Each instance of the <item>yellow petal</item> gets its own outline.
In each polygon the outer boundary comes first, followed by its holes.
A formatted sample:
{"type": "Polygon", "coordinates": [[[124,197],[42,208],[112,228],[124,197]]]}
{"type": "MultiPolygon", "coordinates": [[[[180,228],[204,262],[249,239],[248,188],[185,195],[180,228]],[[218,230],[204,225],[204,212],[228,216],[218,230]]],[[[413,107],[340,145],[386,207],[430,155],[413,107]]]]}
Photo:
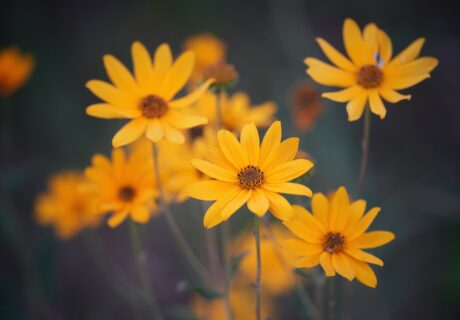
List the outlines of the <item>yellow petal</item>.
{"type": "Polygon", "coordinates": [[[247,156],[248,160],[248,164],[259,166],[259,149],[260,143],[258,131],[254,123],[252,123],[244,126],[241,132],[241,145],[244,152],[247,156]]]}
{"type": "Polygon", "coordinates": [[[144,224],[148,222],[150,219],[150,213],[147,207],[143,205],[138,205],[132,210],[131,217],[135,222],[144,224]]]}
{"type": "Polygon", "coordinates": [[[167,140],[173,143],[180,144],[184,143],[185,139],[184,135],[178,130],[174,128],[166,123],[162,123],[163,128],[165,137],[166,139],[167,140]]]}
{"type": "Polygon", "coordinates": [[[362,200],[356,200],[349,205],[348,210],[348,217],[345,228],[343,230],[343,234],[346,235],[352,230],[353,230],[362,217],[365,211],[366,207],[366,201],[362,200]]]}
{"type": "Polygon", "coordinates": [[[350,281],[352,281],[355,275],[354,269],[353,269],[348,261],[349,259],[346,255],[339,253],[335,254],[332,254],[332,259],[331,257],[332,264],[337,273],[338,273],[350,281]]]}
{"type": "Polygon", "coordinates": [[[346,248],[345,251],[347,254],[356,259],[362,261],[369,263],[375,264],[380,266],[384,265],[383,261],[377,257],[362,250],[354,248],[346,248]]]}
{"type": "Polygon", "coordinates": [[[321,61],[315,58],[306,58],[305,62],[308,66],[307,73],[317,82],[324,85],[342,87],[347,87],[356,84],[356,79],[354,74],[350,72],[339,69],[321,61]]]}
{"type": "Polygon", "coordinates": [[[309,268],[317,266],[319,264],[320,254],[319,254],[307,257],[305,257],[300,259],[295,263],[295,267],[298,268],[309,268]]]}
{"type": "Polygon", "coordinates": [[[363,234],[359,237],[349,243],[349,245],[355,247],[363,249],[368,248],[373,248],[378,247],[384,245],[393,240],[395,236],[392,232],[384,231],[372,231],[363,234]]]}
{"type": "Polygon", "coordinates": [[[206,212],[204,219],[204,226],[209,229],[215,226],[223,221],[223,218],[221,214],[222,211],[227,205],[240,191],[240,189],[233,190],[235,191],[230,192],[225,196],[215,202],[210,206],[206,212]]]}
{"type": "Polygon", "coordinates": [[[384,81],[384,85],[387,86],[392,89],[397,90],[405,89],[409,87],[411,87],[421,82],[426,79],[430,78],[430,74],[419,74],[421,75],[407,77],[403,76],[404,77],[387,77],[384,81]]]}
{"type": "Polygon", "coordinates": [[[266,172],[266,182],[271,184],[272,183],[277,184],[275,183],[280,183],[289,181],[299,177],[304,174],[313,167],[313,163],[311,161],[304,159],[295,159],[297,160],[290,161],[279,166],[278,166],[269,172],[266,172]]]}
{"type": "Polygon", "coordinates": [[[170,124],[177,128],[182,129],[186,129],[201,125],[208,123],[208,122],[207,118],[199,116],[190,115],[173,110],[170,110],[167,114],[167,119],[170,124]]]}
{"type": "Polygon", "coordinates": [[[269,202],[267,198],[264,193],[259,190],[254,190],[251,195],[247,203],[247,206],[250,211],[261,217],[268,211],[269,207],[269,202]]]}
{"type": "Polygon", "coordinates": [[[126,159],[125,154],[122,148],[117,148],[112,150],[112,159],[113,169],[114,175],[117,180],[123,180],[124,178],[125,171],[126,165],[126,159]]]}
{"type": "Polygon", "coordinates": [[[103,59],[105,67],[109,77],[114,84],[121,89],[129,92],[134,91],[135,93],[138,89],[135,81],[128,69],[117,59],[111,55],[105,55],[103,59]]]}
{"type": "Polygon", "coordinates": [[[409,100],[411,99],[411,95],[403,95],[389,88],[385,87],[381,87],[377,89],[382,98],[389,102],[394,103],[396,103],[402,100],[409,100]]]}
{"type": "Polygon", "coordinates": [[[206,158],[212,163],[217,165],[231,172],[240,170],[237,168],[227,160],[222,152],[218,147],[214,146],[209,146],[207,150],[207,154],[206,158]]]}
{"type": "MultiPolygon", "coordinates": [[[[378,52],[379,47],[378,46],[378,30],[377,26],[373,23],[368,23],[365,27],[363,31],[363,41],[365,42],[365,46],[370,53],[374,55],[373,58],[374,58],[376,57],[375,56],[378,52]]],[[[372,59],[373,62],[377,62],[375,59],[372,59]]]]}
{"type": "Polygon", "coordinates": [[[102,100],[105,101],[114,106],[129,108],[136,108],[136,101],[125,92],[116,88],[108,83],[103,81],[97,80],[92,80],[87,82],[86,86],[91,92],[102,100]]]}
{"type": "Polygon", "coordinates": [[[143,117],[139,117],[129,122],[117,132],[112,141],[113,147],[120,147],[128,144],[136,140],[145,132],[147,124],[147,120],[143,117]]]}
{"type": "Polygon", "coordinates": [[[137,41],[132,44],[132,56],[134,68],[134,73],[138,83],[141,86],[146,90],[153,89],[154,84],[153,73],[152,59],[149,53],[145,47],[141,42],[137,41]]]}
{"type": "Polygon", "coordinates": [[[331,277],[329,276],[334,276],[336,273],[332,265],[331,256],[332,255],[327,252],[323,252],[320,256],[320,263],[325,272],[326,276],[331,277]]]}
{"type": "Polygon", "coordinates": [[[160,90],[160,95],[166,99],[166,100],[170,100],[179,90],[183,88],[189,79],[192,72],[195,59],[194,52],[188,51],[179,56],[170,69],[167,74],[160,90]]]}
{"type": "Polygon", "coordinates": [[[391,59],[392,55],[392,44],[391,40],[387,34],[382,30],[378,30],[378,40],[380,51],[380,57],[381,63],[382,65],[386,65],[391,59]]]}
{"type": "Polygon", "coordinates": [[[350,233],[349,241],[351,241],[355,239],[361,235],[366,231],[373,221],[381,209],[377,207],[374,207],[363,217],[353,229],[350,233]]]}
{"type": "Polygon", "coordinates": [[[307,256],[316,255],[322,252],[323,250],[322,246],[319,244],[311,244],[299,239],[287,239],[289,240],[284,240],[282,243],[282,247],[284,248],[295,255],[300,256],[307,256]]]}
{"type": "Polygon", "coordinates": [[[337,232],[342,231],[343,228],[348,218],[349,198],[347,191],[344,187],[340,187],[336,192],[333,197],[330,205],[330,209],[329,226],[332,232],[337,232]]]}
{"type": "Polygon", "coordinates": [[[187,95],[181,98],[169,102],[169,107],[177,109],[187,107],[196,102],[205,92],[208,88],[214,81],[213,79],[210,79],[205,82],[199,87],[187,95]]]}
{"type": "Polygon", "coordinates": [[[317,220],[321,223],[324,228],[328,228],[329,226],[329,202],[327,198],[324,194],[320,193],[315,193],[312,198],[312,209],[313,213],[317,220]]]}
{"type": "Polygon", "coordinates": [[[366,263],[364,262],[353,259],[349,259],[349,262],[352,268],[354,269],[355,273],[356,279],[365,285],[374,288],[377,286],[377,279],[375,274],[371,267],[366,263]]]}
{"type": "Polygon", "coordinates": [[[190,196],[197,199],[202,200],[209,201],[216,200],[223,197],[228,193],[233,191],[237,189],[238,185],[216,180],[208,180],[204,181],[197,182],[191,185],[187,188],[186,193],[190,196]]]}
{"type": "Polygon", "coordinates": [[[367,94],[364,90],[363,92],[352,100],[347,104],[346,108],[348,115],[348,121],[355,121],[361,118],[362,115],[366,104],[367,98],[367,94]]]}
{"type": "Polygon", "coordinates": [[[320,46],[325,55],[329,58],[330,61],[340,68],[351,72],[356,72],[357,68],[353,63],[344,56],[325,40],[321,38],[317,38],[316,40],[320,46]]]}
{"type": "Polygon", "coordinates": [[[344,23],[343,30],[343,36],[344,44],[346,51],[348,55],[354,63],[354,64],[359,66],[371,63],[369,60],[367,49],[364,43],[361,32],[358,25],[353,19],[347,18],[344,23]]]}
{"type": "Polygon", "coordinates": [[[266,133],[262,142],[260,150],[260,157],[261,161],[264,161],[270,154],[272,152],[280,145],[281,141],[282,130],[281,127],[281,122],[279,121],[275,121],[269,128],[266,133]]]}
{"type": "Polygon", "coordinates": [[[198,159],[193,159],[191,163],[197,169],[210,177],[223,181],[230,182],[237,182],[237,178],[236,173],[227,170],[209,162],[204,160],[198,159]]]}
{"type": "Polygon", "coordinates": [[[273,192],[266,191],[264,192],[265,196],[269,199],[270,206],[269,210],[274,216],[282,221],[289,220],[291,219],[293,215],[293,211],[292,207],[286,199],[282,196],[278,194],[273,192]]]}
{"type": "Polygon", "coordinates": [[[264,184],[263,188],[274,192],[281,193],[297,195],[301,195],[309,197],[313,196],[312,195],[312,190],[307,187],[301,184],[295,183],[283,182],[285,183],[269,184],[264,184]]]}
{"type": "Polygon", "coordinates": [[[154,59],[154,74],[153,72],[154,79],[154,83],[156,88],[160,88],[164,80],[164,79],[172,64],[173,59],[172,55],[171,50],[168,44],[161,44],[155,52],[154,59]]]}
{"type": "Polygon", "coordinates": [[[158,119],[153,119],[148,122],[146,134],[147,138],[151,140],[151,141],[155,143],[159,141],[163,138],[164,134],[164,131],[162,126],[158,119]]]}
{"type": "Polygon", "coordinates": [[[238,168],[243,168],[249,164],[246,154],[245,154],[241,145],[236,138],[232,133],[226,130],[220,130],[218,133],[218,140],[219,146],[228,161],[238,168]]]}
{"type": "Polygon", "coordinates": [[[364,90],[361,86],[357,85],[355,85],[348,88],[335,92],[327,92],[322,94],[322,97],[324,97],[337,102],[347,102],[356,98],[362,94],[364,90]]]}
{"type": "Polygon", "coordinates": [[[404,50],[400,53],[392,60],[388,63],[387,67],[390,68],[396,67],[403,64],[411,61],[415,59],[420,53],[422,48],[425,41],[425,39],[423,38],[419,38],[412,43],[404,50]]]}
{"type": "Polygon", "coordinates": [[[120,118],[135,118],[141,115],[140,111],[135,109],[130,109],[118,107],[115,107],[109,104],[103,103],[94,104],[87,107],[86,112],[87,115],[99,118],[107,119],[120,118]]]}
{"type": "Polygon", "coordinates": [[[377,90],[371,90],[369,94],[369,102],[370,108],[372,112],[373,113],[377,115],[382,119],[384,119],[386,115],[386,109],[381,99],[377,90]]]}
{"type": "Polygon", "coordinates": [[[310,243],[323,243],[323,237],[325,233],[325,229],[319,221],[305,209],[303,207],[296,205],[292,206],[294,215],[292,219],[293,220],[283,221],[287,228],[298,237],[310,243]]]}
{"type": "Polygon", "coordinates": [[[247,190],[242,190],[240,189],[236,195],[231,199],[223,209],[221,212],[221,215],[224,221],[225,221],[247,202],[251,194],[252,193],[247,190]]]}
{"type": "Polygon", "coordinates": [[[110,228],[115,228],[125,220],[128,214],[127,211],[122,211],[124,212],[119,212],[112,214],[112,215],[108,220],[107,222],[110,228]]]}
{"type": "Polygon", "coordinates": [[[268,172],[273,169],[282,164],[294,159],[297,153],[299,144],[299,138],[289,138],[284,141],[274,150],[270,154],[266,159],[261,159],[260,166],[262,170],[268,172]]]}
{"type": "Polygon", "coordinates": [[[393,68],[388,67],[384,68],[384,72],[386,76],[397,77],[413,77],[422,74],[430,73],[438,64],[438,60],[434,58],[430,57],[423,57],[412,61],[398,66],[393,68]]]}

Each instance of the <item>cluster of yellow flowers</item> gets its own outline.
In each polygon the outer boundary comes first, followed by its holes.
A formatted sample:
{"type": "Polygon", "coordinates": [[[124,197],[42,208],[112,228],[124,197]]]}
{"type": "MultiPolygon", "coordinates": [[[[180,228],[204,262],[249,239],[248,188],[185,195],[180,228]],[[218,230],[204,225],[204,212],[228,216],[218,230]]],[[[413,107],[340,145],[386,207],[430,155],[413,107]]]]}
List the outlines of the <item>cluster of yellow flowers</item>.
{"type": "MultiPolygon", "coordinates": [[[[229,94],[228,90],[237,80],[237,71],[226,63],[226,45],[209,33],[188,39],[184,46],[187,51],[175,59],[168,44],[159,45],[152,56],[140,41],[132,44],[133,74],[115,57],[106,54],[103,59],[110,82],[90,80],[86,87],[103,101],[89,106],[86,110],[88,115],[99,118],[130,120],[114,136],[112,142],[114,148],[110,158],[100,154],[95,155],[84,173],[66,172],[52,178],[48,192],[38,198],[36,209],[37,222],[55,225],[58,237],[69,237],[84,227],[97,225],[104,214],[111,214],[107,224],[114,229],[128,217],[137,223],[147,223],[152,216],[160,214],[164,203],[185,201],[188,197],[213,202],[207,209],[203,221],[205,228],[212,228],[228,219],[244,205],[257,217],[262,217],[268,212],[281,221],[278,225],[264,225],[260,245],[256,251],[246,233],[233,241],[232,252],[246,252],[240,267],[240,275],[229,288],[230,304],[237,319],[243,319],[254,302],[251,283],[259,275],[259,253],[263,262],[262,280],[264,292],[270,292],[264,299],[281,294],[292,288],[296,280],[291,268],[310,268],[320,265],[328,277],[338,274],[351,281],[355,279],[370,287],[377,286],[377,278],[369,264],[384,265],[382,260],[363,250],[384,245],[394,239],[393,233],[386,231],[367,231],[381,208],[372,208],[366,212],[366,201],[359,199],[352,200],[344,186],[328,195],[313,192],[298,180],[314,166],[313,162],[299,155],[299,138],[294,137],[282,140],[282,123],[273,119],[277,108],[273,101],[251,106],[250,97],[244,92],[229,94]],[[312,197],[311,210],[299,205],[292,205],[283,194],[312,197]],[[268,128],[262,139],[258,129],[268,128]],[[188,94],[177,97],[184,87],[188,94]]],[[[430,57],[418,58],[424,39],[419,39],[392,59],[392,44],[388,35],[374,24],[368,24],[362,32],[353,20],[346,18],[343,29],[344,45],[349,58],[345,57],[322,38],[316,39],[333,66],[314,58],[306,58],[307,72],[319,84],[346,88],[338,92],[323,93],[322,96],[338,102],[346,102],[349,122],[359,119],[366,108],[383,119],[387,113],[382,98],[391,104],[411,97],[396,92],[414,85],[429,77],[438,60],[430,57]]],[[[193,303],[196,314],[213,319],[225,318],[225,303],[219,299],[207,305],[198,297],[193,303]]],[[[306,87],[304,96],[295,109],[302,109],[316,93],[306,87]]],[[[268,315],[273,312],[270,302],[262,300],[262,314],[268,315]]],[[[303,128],[311,127],[311,121],[306,119],[303,128]]],[[[310,112],[316,118],[319,107],[310,112]]]]}

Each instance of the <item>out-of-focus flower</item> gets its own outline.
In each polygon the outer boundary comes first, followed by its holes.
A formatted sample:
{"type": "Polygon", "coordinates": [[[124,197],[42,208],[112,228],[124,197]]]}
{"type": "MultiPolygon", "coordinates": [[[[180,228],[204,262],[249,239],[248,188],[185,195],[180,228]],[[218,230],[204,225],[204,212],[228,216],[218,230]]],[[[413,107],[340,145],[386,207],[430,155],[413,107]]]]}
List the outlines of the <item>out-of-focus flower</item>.
{"type": "Polygon", "coordinates": [[[438,60],[431,57],[418,58],[425,39],[420,37],[394,58],[392,58],[392,43],[387,34],[373,23],[367,24],[362,33],[354,20],[347,18],[344,23],[343,30],[344,45],[350,60],[343,55],[322,38],[317,39],[318,43],[326,56],[335,66],[323,62],[315,58],[306,58],[307,72],[315,81],[324,85],[346,88],[340,91],[324,93],[322,96],[338,102],[347,102],[348,121],[359,120],[368,102],[371,111],[382,119],[386,117],[386,109],[381,98],[388,102],[395,103],[405,99],[409,100],[411,95],[403,95],[395,91],[408,88],[430,77],[430,72],[438,65],[438,60]]]}
{"type": "Polygon", "coordinates": [[[134,77],[124,65],[111,55],[104,56],[104,64],[109,77],[114,85],[98,80],[92,80],[87,83],[88,88],[105,103],[100,103],[89,106],[86,110],[87,114],[95,117],[108,119],[115,118],[125,118],[132,119],[114,137],[112,142],[114,147],[119,147],[131,143],[144,135],[153,142],[157,142],[164,138],[169,141],[180,144],[184,142],[184,136],[179,129],[186,129],[207,123],[206,118],[184,114],[181,110],[195,102],[207,89],[214,80],[210,79],[186,96],[178,99],[173,98],[183,88],[189,79],[193,69],[195,59],[192,51],[181,54],[174,62],[170,48],[167,44],[160,45],[155,53],[153,63],[150,54],[140,42],[134,42],[132,46],[132,52],[134,68],[134,77]]]}
{"type": "MultiPolygon", "coordinates": [[[[233,132],[240,132],[244,125],[252,122],[258,127],[268,127],[272,122],[277,109],[276,103],[270,102],[265,102],[261,104],[251,106],[250,98],[245,92],[238,92],[230,96],[228,96],[226,92],[221,92],[220,94],[221,126],[224,128],[233,132]]],[[[202,96],[192,108],[190,108],[192,113],[208,118],[210,126],[216,126],[216,113],[217,95],[213,93],[209,92],[202,96]]]]}
{"type": "Polygon", "coordinates": [[[233,65],[223,62],[219,62],[214,64],[209,65],[203,69],[202,73],[204,79],[208,79],[212,78],[216,81],[212,84],[211,83],[210,89],[215,92],[219,92],[224,91],[229,89],[235,85],[238,79],[239,74],[233,65]]]}
{"type": "Polygon", "coordinates": [[[9,47],[0,51],[0,95],[7,96],[12,94],[20,87],[24,84],[29,77],[35,65],[33,56],[29,54],[22,54],[17,47],[9,47]]]}
{"type": "MultiPolygon", "coordinates": [[[[255,292],[253,286],[249,283],[241,283],[238,281],[233,281],[230,292],[230,306],[232,310],[232,315],[235,320],[246,320],[249,316],[254,313],[255,299],[255,292]]],[[[192,310],[196,318],[202,320],[214,320],[227,319],[227,313],[224,301],[223,299],[218,299],[208,300],[198,295],[193,297],[191,304],[192,310]]],[[[262,318],[265,319],[273,315],[274,309],[272,300],[267,296],[263,294],[261,301],[261,308],[262,318]]]]}
{"type": "Polygon", "coordinates": [[[298,150],[297,155],[296,153],[295,159],[301,159],[312,160],[312,159],[311,155],[307,152],[302,150],[298,150]]]}
{"type": "MultiPolygon", "coordinates": [[[[293,274],[295,256],[280,246],[280,243],[291,236],[287,229],[278,225],[273,225],[268,228],[264,227],[261,230],[261,258],[263,271],[261,275],[261,283],[264,294],[275,295],[280,295],[285,293],[292,289],[296,280],[293,274]]],[[[256,277],[257,263],[254,245],[254,237],[252,233],[246,233],[241,238],[234,241],[232,251],[237,255],[242,254],[243,258],[240,264],[239,271],[248,284],[252,283],[256,277]]]]}
{"type": "Polygon", "coordinates": [[[387,231],[367,231],[372,222],[379,212],[381,208],[373,207],[365,216],[366,203],[363,199],[351,202],[345,188],[341,186],[329,201],[325,195],[318,193],[312,197],[312,213],[299,206],[294,206],[294,218],[283,222],[297,238],[285,240],[282,244],[287,250],[300,257],[295,266],[302,268],[309,268],[320,264],[328,277],[333,276],[337,273],[351,281],[355,278],[367,286],[376,287],[377,283],[377,278],[369,263],[383,266],[383,261],[375,256],[364,251],[363,249],[379,247],[393,240],[394,234],[387,231]]]}
{"type": "Polygon", "coordinates": [[[98,210],[102,214],[112,213],[108,221],[108,225],[113,228],[117,226],[129,216],[136,222],[141,223],[145,223],[149,221],[152,214],[158,213],[155,201],[155,197],[157,193],[153,167],[152,145],[150,141],[144,139],[133,145],[131,153],[128,157],[121,148],[113,150],[111,160],[100,154],[93,155],[92,165],[85,170],[86,177],[95,184],[98,195],[98,210]]]}
{"type": "Polygon", "coordinates": [[[101,221],[100,216],[96,214],[95,197],[95,193],[91,188],[87,186],[88,182],[85,178],[83,174],[77,171],[66,171],[51,177],[49,182],[47,192],[42,194],[37,197],[35,205],[35,218],[38,223],[44,225],[53,225],[57,236],[62,239],[67,239],[73,236],[84,228],[97,226],[101,221]]]}
{"type": "Polygon", "coordinates": [[[211,201],[217,200],[208,208],[204,218],[204,227],[210,228],[226,220],[245,204],[251,212],[261,217],[269,210],[278,218],[282,220],[292,218],[292,206],[280,193],[311,196],[311,190],[304,185],[288,182],[306,173],[314,165],[311,161],[300,159],[293,160],[298,150],[299,138],[289,138],[281,143],[281,123],[277,120],[268,130],[260,146],[258,131],[254,123],[246,125],[242,129],[240,141],[229,131],[221,129],[218,133],[218,147],[210,147],[208,151],[207,160],[199,159],[192,160],[193,166],[211,178],[212,180],[198,182],[189,187],[187,191],[191,197],[202,200],[211,201]]]}
{"type": "Polygon", "coordinates": [[[195,53],[196,60],[195,64],[190,80],[191,82],[196,83],[203,79],[203,69],[209,65],[224,61],[226,60],[226,46],[224,42],[220,39],[213,35],[209,33],[203,33],[188,38],[184,44],[184,49],[188,51],[189,50],[195,53]]]}
{"type": "Polygon", "coordinates": [[[323,105],[321,101],[320,94],[313,86],[306,82],[302,82],[297,85],[293,88],[291,95],[291,104],[293,120],[295,124],[300,131],[304,132],[312,128],[313,124],[320,115],[323,109],[323,105]]]}

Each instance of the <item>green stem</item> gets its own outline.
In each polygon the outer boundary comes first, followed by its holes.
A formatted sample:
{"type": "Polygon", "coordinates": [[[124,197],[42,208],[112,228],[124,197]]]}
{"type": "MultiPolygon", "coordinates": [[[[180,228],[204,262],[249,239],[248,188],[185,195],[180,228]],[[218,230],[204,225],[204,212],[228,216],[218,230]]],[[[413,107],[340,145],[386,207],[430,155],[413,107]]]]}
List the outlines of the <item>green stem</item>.
{"type": "Polygon", "coordinates": [[[363,190],[367,171],[369,152],[370,132],[371,114],[370,109],[368,106],[365,111],[364,120],[364,126],[362,142],[362,153],[360,169],[358,188],[358,192],[357,193],[358,197],[361,195],[363,190]]]}
{"type": "Polygon", "coordinates": [[[188,244],[179,228],[167,203],[166,204],[165,196],[163,188],[161,184],[159,164],[159,153],[158,148],[156,144],[154,144],[154,150],[153,148],[154,158],[154,170],[157,183],[157,187],[159,192],[159,201],[160,207],[173,234],[183,254],[186,258],[203,283],[206,283],[208,279],[211,279],[211,276],[207,270],[205,269],[188,244]]]}
{"type": "Polygon", "coordinates": [[[144,289],[150,311],[153,319],[163,320],[164,319],[157,301],[154,294],[151,284],[149,274],[147,269],[145,252],[143,252],[140,239],[138,232],[136,223],[130,219],[129,227],[134,256],[138,273],[144,289]]]}
{"type": "Polygon", "coordinates": [[[254,233],[256,248],[256,254],[257,264],[255,284],[256,298],[256,318],[257,320],[261,320],[261,267],[262,269],[261,262],[260,237],[260,224],[259,217],[255,215],[254,226],[254,233]]]}
{"type": "Polygon", "coordinates": [[[335,320],[336,312],[335,290],[335,281],[334,277],[328,277],[328,320],[335,320]]]}

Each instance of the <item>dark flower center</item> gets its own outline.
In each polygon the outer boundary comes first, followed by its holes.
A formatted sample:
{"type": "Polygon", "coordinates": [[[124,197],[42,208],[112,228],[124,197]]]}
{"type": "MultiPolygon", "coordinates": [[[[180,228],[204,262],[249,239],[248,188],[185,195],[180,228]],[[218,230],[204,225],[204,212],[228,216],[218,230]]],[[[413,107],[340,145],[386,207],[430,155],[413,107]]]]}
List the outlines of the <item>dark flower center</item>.
{"type": "Polygon", "coordinates": [[[336,233],[330,232],[325,235],[323,244],[324,250],[330,253],[336,253],[342,251],[344,246],[345,237],[339,233],[336,233]]]}
{"type": "Polygon", "coordinates": [[[380,68],[374,65],[363,65],[359,70],[357,74],[357,80],[358,84],[367,89],[379,87],[378,86],[382,83],[383,79],[383,73],[380,68]]]}
{"type": "Polygon", "coordinates": [[[263,184],[264,180],[265,179],[264,174],[259,168],[255,166],[250,165],[240,170],[240,171],[237,176],[238,176],[238,180],[239,186],[243,189],[251,189],[253,190],[257,188],[261,185],[263,184]]]}
{"type": "Polygon", "coordinates": [[[189,131],[190,137],[192,141],[201,137],[204,135],[204,126],[195,126],[197,127],[190,128],[189,131]]]}
{"type": "Polygon", "coordinates": [[[130,186],[125,186],[121,188],[120,188],[118,193],[118,197],[121,201],[125,202],[129,202],[132,201],[136,194],[136,192],[134,188],[130,186]]]}
{"type": "Polygon", "coordinates": [[[139,100],[139,107],[144,117],[149,118],[159,118],[165,115],[168,110],[168,104],[161,97],[154,95],[148,95],[139,100]]]}

